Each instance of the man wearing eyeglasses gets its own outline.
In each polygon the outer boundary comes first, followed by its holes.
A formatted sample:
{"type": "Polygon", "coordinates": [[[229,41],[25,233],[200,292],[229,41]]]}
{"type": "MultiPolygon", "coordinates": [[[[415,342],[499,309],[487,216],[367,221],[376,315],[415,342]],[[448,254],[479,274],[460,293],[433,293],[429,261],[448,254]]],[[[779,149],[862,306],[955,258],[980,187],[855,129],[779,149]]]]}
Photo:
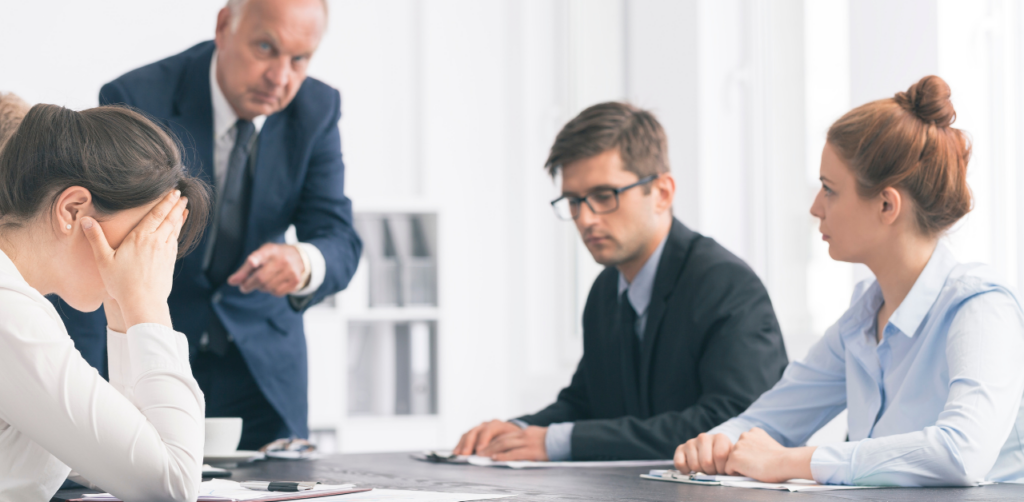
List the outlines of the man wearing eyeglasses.
{"type": "Polygon", "coordinates": [[[570,385],[560,392],[555,403],[535,414],[508,421],[489,421],[465,433],[453,453],[482,455],[498,460],[593,460],[672,459],[676,446],[740,413],[780,379],[788,358],[767,291],[751,268],[712,239],[692,231],[671,215],[676,184],[669,170],[666,136],[653,114],[624,103],[609,102],[592,106],[568,123],[558,135],[545,165],[553,178],[561,172],[562,196],[551,203],[558,217],[574,222],[594,260],[607,267],[594,282],[583,315],[584,354],[570,385]]]}

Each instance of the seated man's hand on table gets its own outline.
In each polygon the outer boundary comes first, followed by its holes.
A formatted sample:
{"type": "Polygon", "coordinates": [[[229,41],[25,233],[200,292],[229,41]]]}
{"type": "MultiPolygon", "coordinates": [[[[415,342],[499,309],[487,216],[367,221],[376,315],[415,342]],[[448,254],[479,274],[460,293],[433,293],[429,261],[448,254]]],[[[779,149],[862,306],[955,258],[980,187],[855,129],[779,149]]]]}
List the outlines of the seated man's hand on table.
{"type": "Polygon", "coordinates": [[[711,475],[731,475],[746,476],[765,482],[783,482],[793,478],[812,479],[810,460],[816,447],[802,447],[788,448],[783,446],[762,429],[756,427],[740,435],[735,445],[725,434],[710,435],[704,432],[677,448],[674,458],[675,468],[683,473],[700,472],[711,475]]]}
{"type": "Polygon", "coordinates": [[[514,423],[497,420],[483,423],[463,435],[453,453],[457,455],[475,455],[489,457],[497,461],[527,460],[534,461],[547,461],[548,457],[545,449],[546,427],[529,426],[524,430],[514,423]]]}

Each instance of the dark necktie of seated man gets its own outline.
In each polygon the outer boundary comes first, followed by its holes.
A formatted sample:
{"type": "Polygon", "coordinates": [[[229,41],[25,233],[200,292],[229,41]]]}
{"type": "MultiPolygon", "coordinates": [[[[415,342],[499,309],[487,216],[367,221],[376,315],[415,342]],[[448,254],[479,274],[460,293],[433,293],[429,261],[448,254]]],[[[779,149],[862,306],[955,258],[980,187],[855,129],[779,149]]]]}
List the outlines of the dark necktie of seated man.
{"type": "MultiPolygon", "coordinates": [[[[207,276],[213,286],[217,287],[224,283],[237,267],[239,258],[243,251],[251,177],[248,172],[250,152],[250,142],[255,131],[255,127],[252,121],[240,119],[235,123],[236,141],[230,155],[223,189],[220,193],[220,202],[216,218],[212,250],[208,250],[205,258],[207,276]]],[[[228,333],[214,312],[207,329],[208,349],[219,356],[224,356],[228,343],[228,333]]]]}
{"type": "MultiPolygon", "coordinates": [[[[619,328],[621,336],[627,337],[631,348],[633,364],[637,384],[639,385],[639,381],[641,354],[641,348],[640,339],[636,330],[637,315],[629,299],[628,294],[629,290],[627,289],[620,295],[619,302],[619,328]]],[[[635,392],[639,389],[630,389],[630,392],[635,392]]]]}

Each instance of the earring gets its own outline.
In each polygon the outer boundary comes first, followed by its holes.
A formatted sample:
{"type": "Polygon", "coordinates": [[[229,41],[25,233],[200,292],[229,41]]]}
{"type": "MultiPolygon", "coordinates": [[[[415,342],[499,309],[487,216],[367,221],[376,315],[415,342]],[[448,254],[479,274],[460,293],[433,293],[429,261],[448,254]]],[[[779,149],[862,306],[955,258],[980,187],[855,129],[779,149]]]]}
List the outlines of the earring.
{"type": "Polygon", "coordinates": [[[71,230],[72,229],[72,225],[71,224],[67,224],[66,227],[67,230],[71,230]]]}

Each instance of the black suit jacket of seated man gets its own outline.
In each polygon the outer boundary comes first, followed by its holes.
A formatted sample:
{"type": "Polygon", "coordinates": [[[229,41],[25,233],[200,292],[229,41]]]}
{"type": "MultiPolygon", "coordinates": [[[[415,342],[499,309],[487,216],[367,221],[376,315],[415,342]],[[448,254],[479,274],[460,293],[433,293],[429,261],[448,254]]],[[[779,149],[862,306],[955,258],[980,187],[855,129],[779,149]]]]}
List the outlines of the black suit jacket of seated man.
{"type": "Polygon", "coordinates": [[[569,386],[560,392],[556,402],[538,413],[518,418],[528,424],[542,426],[563,422],[575,422],[571,438],[572,460],[671,459],[677,446],[744,411],[753,401],[778,381],[788,362],[781,333],[766,289],[752,270],[741,260],[712,239],[692,231],[674,219],[657,270],[637,370],[634,361],[634,343],[617,329],[619,272],[613,266],[604,270],[593,284],[583,314],[584,354],[569,386]]]}

